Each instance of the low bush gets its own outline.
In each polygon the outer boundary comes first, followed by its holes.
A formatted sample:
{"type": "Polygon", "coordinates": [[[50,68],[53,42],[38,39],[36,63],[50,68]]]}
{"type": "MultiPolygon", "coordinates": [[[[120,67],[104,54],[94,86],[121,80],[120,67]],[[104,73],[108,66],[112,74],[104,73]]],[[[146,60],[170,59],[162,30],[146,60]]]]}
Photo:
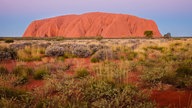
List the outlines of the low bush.
{"type": "Polygon", "coordinates": [[[99,64],[95,65],[94,69],[94,73],[95,72],[97,77],[103,79],[101,80],[106,80],[110,82],[114,82],[119,84],[123,83],[124,79],[128,78],[127,77],[128,71],[129,73],[128,69],[129,70],[126,62],[122,62],[119,64],[111,62],[106,62],[99,64]]]}
{"type": "Polygon", "coordinates": [[[9,73],[7,69],[8,68],[3,67],[5,66],[0,66],[0,75],[4,75],[9,73]]]}
{"type": "Polygon", "coordinates": [[[65,58],[65,56],[60,56],[56,58],[59,62],[60,61],[64,62],[65,58]]]}
{"type": "Polygon", "coordinates": [[[109,49],[102,49],[98,51],[91,57],[91,59],[95,59],[99,61],[107,60],[116,59],[117,59],[117,53],[109,49]]]}
{"type": "Polygon", "coordinates": [[[14,86],[22,85],[28,82],[28,80],[31,74],[32,75],[33,74],[33,70],[32,69],[25,66],[20,65],[20,66],[15,67],[13,70],[13,75],[14,73],[16,77],[17,75],[18,79],[14,82],[13,83],[14,86]]]}
{"type": "Polygon", "coordinates": [[[95,39],[99,41],[100,41],[104,38],[101,36],[96,36],[95,39]]]}
{"type": "Polygon", "coordinates": [[[110,108],[114,107],[115,108],[123,107],[137,108],[141,108],[145,107],[149,108],[153,108],[155,107],[155,103],[149,101],[148,96],[143,94],[137,87],[129,85],[119,86],[114,83],[109,82],[105,80],[100,80],[90,77],[88,77],[79,81],[72,81],[74,80],[64,82],[63,85],[63,97],[66,99],[64,103],[63,101],[65,107],[73,106],[76,107],[80,106],[87,107],[99,107],[110,108]]]}
{"type": "Polygon", "coordinates": [[[13,83],[14,86],[22,85],[27,83],[28,81],[28,77],[27,76],[24,76],[20,77],[14,82],[13,83]]]}
{"type": "Polygon", "coordinates": [[[83,68],[78,68],[75,72],[75,77],[78,78],[83,78],[89,75],[89,73],[87,69],[83,68]]]}
{"type": "Polygon", "coordinates": [[[101,49],[106,48],[108,47],[106,46],[105,46],[98,44],[89,44],[88,46],[92,52],[93,53],[94,53],[101,49]]]}
{"type": "Polygon", "coordinates": [[[8,48],[4,47],[6,48],[0,47],[0,61],[3,60],[16,59],[17,58],[17,54],[15,50],[10,48],[8,48]]]}
{"type": "Polygon", "coordinates": [[[12,39],[7,39],[6,38],[5,43],[13,43],[15,41],[12,39]]]}
{"type": "Polygon", "coordinates": [[[162,69],[164,68],[158,67],[160,68],[155,67],[153,68],[145,68],[144,73],[141,77],[142,80],[146,83],[154,85],[159,84],[157,83],[162,82],[162,80],[166,75],[166,70],[162,69]]]}
{"type": "Polygon", "coordinates": [[[50,56],[63,56],[64,54],[64,48],[59,46],[50,46],[48,47],[47,47],[45,51],[45,55],[50,56]]]}
{"type": "Polygon", "coordinates": [[[8,99],[14,98],[20,100],[21,100],[28,95],[29,95],[27,92],[23,91],[10,88],[0,86],[0,99],[3,98],[10,98],[8,99]]]}
{"type": "Polygon", "coordinates": [[[32,45],[32,43],[30,42],[23,42],[25,43],[12,44],[11,43],[10,48],[15,50],[24,49],[26,47],[31,47],[32,45]]]}
{"type": "Polygon", "coordinates": [[[99,59],[95,58],[91,58],[91,62],[94,63],[99,62],[99,59]]]}
{"type": "Polygon", "coordinates": [[[41,54],[43,50],[43,48],[30,47],[26,47],[23,49],[21,49],[17,51],[17,55],[19,60],[24,61],[36,61],[37,60],[38,61],[42,59],[40,58],[44,55],[41,54]]]}
{"type": "Polygon", "coordinates": [[[84,57],[82,58],[88,57],[92,54],[91,49],[90,51],[89,47],[83,45],[79,45],[79,47],[77,47],[72,50],[72,54],[78,57],[84,57]]]}
{"type": "Polygon", "coordinates": [[[156,50],[162,52],[166,51],[165,50],[165,48],[164,47],[154,46],[150,46],[146,48],[146,50],[151,49],[156,50]]]}
{"type": "Polygon", "coordinates": [[[33,75],[34,79],[39,80],[41,80],[45,78],[45,76],[49,74],[49,72],[47,68],[43,67],[42,68],[38,68],[35,70],[33,75]]]}
{"type": "Polygon", "coordinates": [[[19,77],[29,77],[27,76],[32,75],[33,71],[32,69],[27,67],[23,65],[19,65],[21,66],[16,66],[13,70],[13,74],[14,74],[19,77]]]}
{"type": "Polygon", "coordinates": [[[128,60],[132,60],[137,57],[138,53],[131,51],[132,52],[128,52],[126,55],[128,60]]]}

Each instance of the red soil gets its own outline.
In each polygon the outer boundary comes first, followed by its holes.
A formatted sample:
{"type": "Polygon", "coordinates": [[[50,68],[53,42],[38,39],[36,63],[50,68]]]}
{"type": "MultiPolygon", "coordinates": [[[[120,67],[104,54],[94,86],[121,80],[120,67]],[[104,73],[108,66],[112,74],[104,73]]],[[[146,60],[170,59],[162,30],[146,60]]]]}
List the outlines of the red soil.
{"type": "Polygon", "coordinates": [[[16,61],[14,60],[8,60],[0,62],[0,65],[5,66],[3,67],[8,68],[6,69],[10,72],[12,72],[12,71],[16,65],[16,61]]]}
{"type": "Polygon", "coordinates": [[[192,91],[182,91],[172,90],[158,91],[154,90],[151,96],[152,100],[153,99],[156,103],[157,101],[158,107],[162,108],[161,107],[169,106],[171,108],[192,108],[192,91]]]}
{"type": "Polygon", "coordinates": [[[44,81],[42,80],[36,80],[30,79],[28,83],[23,86],[22,88],[28,91],[31,91],[35,89],[36,88],[40,87],[44,85],[44,81]]]}

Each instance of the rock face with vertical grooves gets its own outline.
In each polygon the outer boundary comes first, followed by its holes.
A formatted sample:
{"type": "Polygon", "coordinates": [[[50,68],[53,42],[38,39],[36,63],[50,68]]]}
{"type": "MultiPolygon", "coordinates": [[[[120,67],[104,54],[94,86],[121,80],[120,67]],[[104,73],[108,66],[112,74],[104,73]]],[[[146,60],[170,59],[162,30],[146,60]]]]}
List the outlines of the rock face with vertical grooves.
{"type": "Polygon", "coordinates": [[[134,16],[123,14],[102,13],[100,12],[91,12],[93,13],[88,13],[80,15],[67,15],[51,18],[33,21],[28,27],[23,35],[23,37],[51,37],[58,36],[70,38],[88,37],[101,36],[105,38],[113,38],[134,37],[144,37],[144,32],[148,30],[154,31],[153,32],[153,36],[156,37],[161,37],[161,33],[160,33],[156,24],[153,20],[149,20],[141,18],[134,16]]]}

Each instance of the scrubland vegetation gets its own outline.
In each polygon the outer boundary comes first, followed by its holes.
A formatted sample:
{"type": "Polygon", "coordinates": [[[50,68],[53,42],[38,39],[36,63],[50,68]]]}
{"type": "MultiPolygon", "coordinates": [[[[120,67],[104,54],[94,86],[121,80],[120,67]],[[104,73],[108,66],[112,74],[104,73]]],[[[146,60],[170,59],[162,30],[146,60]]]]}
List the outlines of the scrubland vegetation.
{"type": "MultiPolygon", "coordinates": [[[[168,107],[179,108],[180,106],[169,104],[166,106],[162,106],[151,97],[154,90],[161,91],[171,90],[180,91],[192,91],[192,38],[176,39],[102,39],[99,37],[95,39],[81,40],[67,40],[63,39],[51,40],[24,40],[0,41],[0,107],[13,108],[21,107],[28,108],[56,108],[60,107],[69,108],[93,108],[126,108],[143,108],[168,107]]],[[[192,108],[192,96],[189,95],[188,104],[181,107],[192,108]]]]}

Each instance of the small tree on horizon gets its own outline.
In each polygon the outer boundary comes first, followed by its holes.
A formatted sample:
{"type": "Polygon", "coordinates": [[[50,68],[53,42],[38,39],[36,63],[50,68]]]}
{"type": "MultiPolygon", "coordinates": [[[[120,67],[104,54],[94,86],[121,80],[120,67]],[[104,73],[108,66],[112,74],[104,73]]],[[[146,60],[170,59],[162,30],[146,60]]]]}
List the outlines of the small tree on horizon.
{"type": "Polygon", "coordinates": [[[168,33],[164,35],[164,38],[168,38],[167,39],[171,38],[171,33],[168,33]]]}
{"type": "Polygon", "coordinates": [[[153,36],[153,31],[148,30],[144,32],[144,35],[148,38],[152,38],[153,36]]]}

